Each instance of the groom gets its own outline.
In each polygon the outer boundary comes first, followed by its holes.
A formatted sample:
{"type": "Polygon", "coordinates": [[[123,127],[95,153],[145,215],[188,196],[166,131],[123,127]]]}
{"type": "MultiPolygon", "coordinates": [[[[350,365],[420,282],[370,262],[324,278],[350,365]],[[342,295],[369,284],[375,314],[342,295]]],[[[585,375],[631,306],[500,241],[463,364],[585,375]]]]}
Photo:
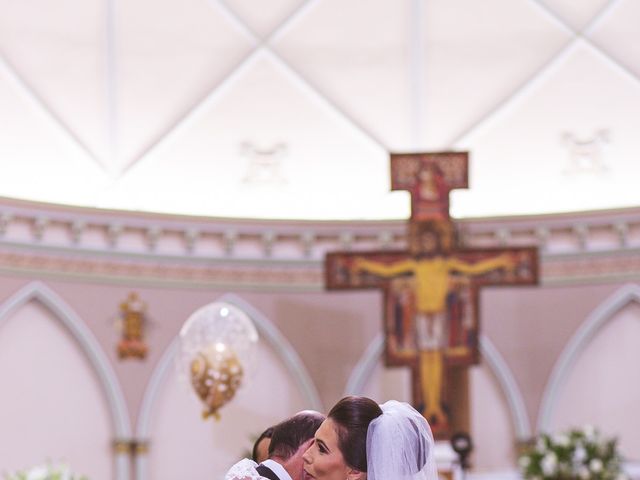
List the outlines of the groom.
{"type": "Polygon", "coordinates": [[[259,465],[248,459],[244,459],[234,465],[226,474],[225,480],[232,480],[244,478],[257,478],[272,480],[302,480],[304,473],[302,456],[312,443],[316,431],[324,420],[325,416],[315,411],[305,410],[281,422],[274,427],[269,450],[269,458],[259,465]]]}

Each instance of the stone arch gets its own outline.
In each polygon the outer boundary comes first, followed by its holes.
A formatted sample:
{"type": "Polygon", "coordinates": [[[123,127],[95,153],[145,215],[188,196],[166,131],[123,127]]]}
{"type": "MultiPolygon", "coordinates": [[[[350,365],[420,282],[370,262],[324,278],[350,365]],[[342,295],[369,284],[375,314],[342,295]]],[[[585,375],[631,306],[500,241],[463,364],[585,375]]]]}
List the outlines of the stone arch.
{"type": "MultiPolygon", "coordinates": [[[[120,385],[109,361],[96,339],[85,323],[66,302],[59,297],[56,293],[40,281],[33,281],[23,287],[2,303],[0,307],[0,326],[12,314],[31,301],[37,301],[54,315],[69,331],[89,360],[92,367],[97,374],[99,381],[103,388],[111,414],[111,418],[117,441],[128,441],[131,437],[130,417],[120,385]]],[[[128,453],[124,452],[115,452],[115,470],[118,480],[129,480],[128,453]]]]}
{"type": "Polygon", "coordinates": [[[555,364],[545,387],[538,416],[537,429],[541,432],[548,430],[559,394],[560,388],[567,378],[579,356],[602,327],[622,309],[633,302],[640,304],[640,286],[633,284],[628,284],[621,287],[591,312],[580,327],[566,345],[555,364]]]}

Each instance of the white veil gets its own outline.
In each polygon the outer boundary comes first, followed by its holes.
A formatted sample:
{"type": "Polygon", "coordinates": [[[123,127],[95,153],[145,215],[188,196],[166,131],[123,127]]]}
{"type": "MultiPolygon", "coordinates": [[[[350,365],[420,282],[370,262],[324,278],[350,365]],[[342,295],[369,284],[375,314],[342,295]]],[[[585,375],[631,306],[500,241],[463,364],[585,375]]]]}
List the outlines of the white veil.
{"type": "Polygon", "coordinates": [[[367,457],[367,480],[438,480],[434,454],[435,444],[431,430],[426,419],[409,404],[392,400],[380,405],[383,413],[368,425],[366,447],[367,457]]]}

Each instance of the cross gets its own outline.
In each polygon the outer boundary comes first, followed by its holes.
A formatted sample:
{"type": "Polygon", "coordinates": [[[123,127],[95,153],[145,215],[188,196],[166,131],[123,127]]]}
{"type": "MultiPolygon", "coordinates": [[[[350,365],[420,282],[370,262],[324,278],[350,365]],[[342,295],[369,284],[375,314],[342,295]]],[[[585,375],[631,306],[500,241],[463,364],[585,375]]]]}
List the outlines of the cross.
{"type": "Polygon", "coordinates": [[[449,193],[452,189],[468,187],[468,154],[464,152],[443,152],[439,153],[391,154],[392,190],[409,190],[411,197],[411,217],[408,223],[408,251],[385,250],[366,252],[334,252],[327,254],[325,261],[325,281],[327,289],[382,289],[384,296],[385,361],[388,366],[407,366],[411,368],[413,403],[429,421],[436,438],[448,439],[453,430],[468,430],[468,402],[466,398],[466,374],[469,366],[479,362],[478,336],[479,332],[479,290],[487,285],[529,285],[537,283],[537,248],[518,248],[463,249],[458,244],[455,226],[449,215],[449,193]]]}

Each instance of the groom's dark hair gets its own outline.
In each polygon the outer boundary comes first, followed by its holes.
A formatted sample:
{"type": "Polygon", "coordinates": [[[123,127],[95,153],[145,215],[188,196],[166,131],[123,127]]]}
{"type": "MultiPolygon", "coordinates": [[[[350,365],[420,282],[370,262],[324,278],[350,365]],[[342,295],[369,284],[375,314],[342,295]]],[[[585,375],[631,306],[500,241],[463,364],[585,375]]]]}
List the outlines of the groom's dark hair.
{"type": "Polygon", "coordinates": [[[268,453],[270,458],[277,457],[287,461],[305,442],[314,437],[315,433],[325,419],[325,416],[316,411],[303,411],[285,420],[274,426],[268,453]]]}

